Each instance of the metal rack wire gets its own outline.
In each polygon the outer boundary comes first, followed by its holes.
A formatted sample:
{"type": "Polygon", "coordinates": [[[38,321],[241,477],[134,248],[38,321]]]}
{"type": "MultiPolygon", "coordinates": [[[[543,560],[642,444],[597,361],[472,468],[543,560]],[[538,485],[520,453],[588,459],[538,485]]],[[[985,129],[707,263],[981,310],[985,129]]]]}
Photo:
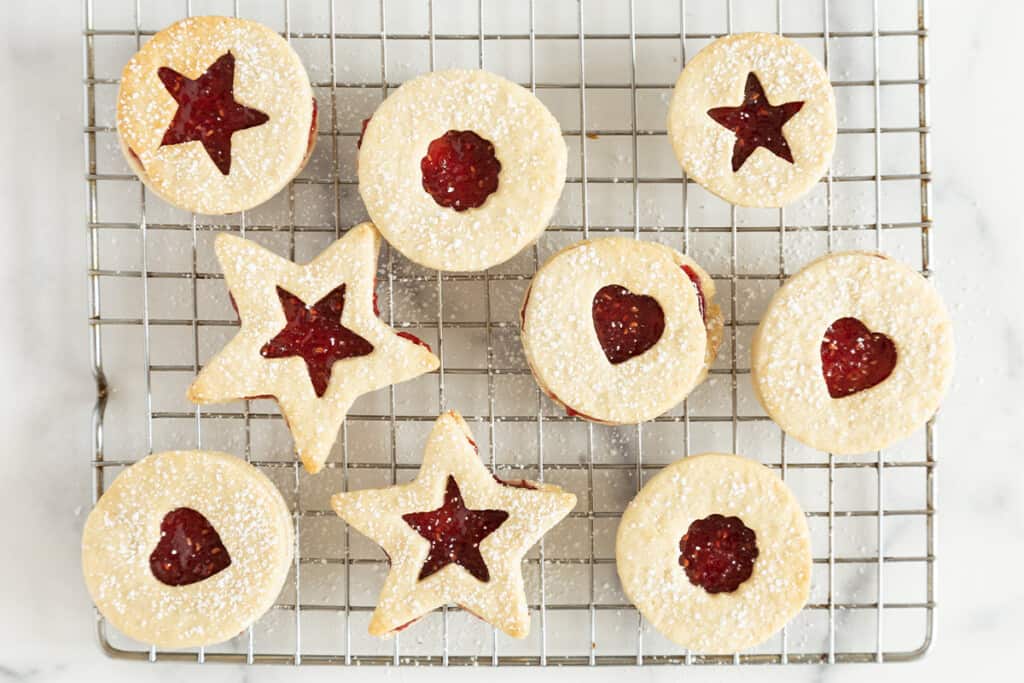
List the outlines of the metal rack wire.
{"type": "Polygon", "coordinates": [[[935,466],[933,424],[905,445],[861,457],[837,458],[788,441],[750,398],[745,349],[768,295],[805,261],[829,250],[863,245],[887,250],[930,275],[930,172],[926,1],[724,0],[659,4],[642,0],[572,0],[520,3],[371,0],[367,3],[183,0],[169,17],[165,2],[84,0],[84,120],[92,364],[97,383],[91,459],[94,502],[119,471],[150,451],[174,447],[218,447],[241,454],[277,481],[294,509],[297,557],[289,584],[270,613],[236,640],[216,648],[167,652],[127,640],[99,619],[98,638],[110,656],[133,659],[312,664],[440,664],[623,665],[898,661],[916,658],[930,647],[934,610],[935,466]],[[295,461],[278,413],[265,401],[204,410],[184,403],[182,388],[235,326],[208,242],[218,230],[235,230],[293,257],[308,257],[362,217],[353,170],[358,121],[410,73],[456,64],[498,70],[535,91],[558,114],[574,160],[562,206],[541,242],[506,265],[481,274],[441,274],[417,268],[385,246],[379,279],[383,314],[391,324],[427,337],[443,360],[439,372],[357,403],[325,472],[310,478],[295,461]],[[317,157],[273,207],[227,217],[183,215],[154,200],[119,159],[112,110],[120,66],[160,26],[191,13],[248,15],[276,26],[302,52],[323,111],[317,157]],[[684,652],[659,637],[619,592],[610,541],[620,512],[645,479],[669,461],[702,450],[738,451],[779,469],[807,509],[815,552],[812,601],[784,632],[760,648],[733,657],[684,652]],[[517,299],[543,256],[569,241],[615,231],[673,244],[706,265],[716,280],[727,316],[727,337],[708,381],[678,410],[638,428],[605,428],[560,415],[534,386],[515,341],[517,299]],[[455,608],[445,608],[389,642],[362,635],[386,561],[334,518],[324,495],[340,488],[399,481],[413,475],[429,423],[448,406],[462,410],[495,469],[555,481],[577,492],[581,505],[525,561],[534,632],[526,642],[514,642],[455,608]],[[835,164],[807,201],[784,210],[759,211],[727,206],[691,184],[665,158],[664,110],[677,70],[703,43],[732,30],[778,30],[818,53],[838,90],[841,129],[835,164]],[[676,16],[678,27],[651,22],[654,14],[676,16]]]}

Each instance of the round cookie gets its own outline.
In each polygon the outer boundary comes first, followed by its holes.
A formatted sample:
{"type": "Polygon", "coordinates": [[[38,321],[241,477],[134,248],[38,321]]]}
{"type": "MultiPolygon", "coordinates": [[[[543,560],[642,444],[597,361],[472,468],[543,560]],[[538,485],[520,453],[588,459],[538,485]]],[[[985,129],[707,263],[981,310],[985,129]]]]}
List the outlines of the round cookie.
{"type": "Polygon", "coordinates": [[[449,70],[425,74],[403,84],[380,105],[365,127],[358,159],[359,190],[370,217],[387,241],[413,262],[438,270],[479,271],[506,261],[539,237],[549,222],[566,180],[567,151],[557,121],[536,96],[510,81],[483,70],[449,70]]]}
{"type": "Polygon", "coordinates": [[[774,295],[753,339],[751,369],[755,393],[768,415],[788,434],[814,448],[839,454],[854,454],[882,449],[919,429],[937,410],[952,377],[954,350],[952,323],[935,288],[920,275],[902,264],[877,253],[847,252],[821,257],[790,278],[774,295]]]}
{"type": "Polygon", "coordinates": [[[709,275],[692,259],[664,245],[618,237],[575,243],[552,256],[537,272],[526,295],[521,314],[521,334],[525,355],[541,389],[571,415],[609,424],[632,424],[655,418],[683,400],[691,390],[705,378],[722,338],[722,313],[714,301],[715,285],[709,275]]]}
{"type": "Polygon", "coordinates": [[[309,79],[297,54],[283,38],[266,26],[247,20],[213,15],[184,19],[157,33],[134,55],[123,70],[117,103],[117,129],[122,151],[133,170],[150,189],[171,204],[196,213],[223,214],[249,209],[270,199],[297,175],[311,155],[316,138],[317,110],[309,79]]]}
{"type": "Polygon", "coordinates": [[[712,193],[733,204],[754,207],[782,207],[806,193],[825,173],[831,160],[837,132],[834,93],[826,72],[808,51],[794,41],[776,34],[745,33],[723,37],[706,46],[686,65],[675,86],[668,114],[668,133],[676,155],[688,176],[712,193]]]}
{"type": "Polygon", "coordinates": [[[225,641],[239,634],[270,608],[279,594],[292,563],[294,544],[291,515],[285,502],[271,480],[243,460],[224,453],[205,451],[175,451],[151,455],[121,472],[96,505],[86,522],[82,540],[83,573],[90,595],[103,616],[128,637],[164,648],[203,646],[225,641]]]}
{"type": "Polygon", "coordinates": [[[803,512],[791,491],[775,473],[757,462],[731,454],[703,454],[685,458],[663,469],[643,487],[626,509],[618,529],[616,543],[617,570],[627,597],[661,634],[681,646],[705,654],[732,653],[751,648],[768,639],[801,609],[809,597],[812,563],[808,527],[803,512]]]}

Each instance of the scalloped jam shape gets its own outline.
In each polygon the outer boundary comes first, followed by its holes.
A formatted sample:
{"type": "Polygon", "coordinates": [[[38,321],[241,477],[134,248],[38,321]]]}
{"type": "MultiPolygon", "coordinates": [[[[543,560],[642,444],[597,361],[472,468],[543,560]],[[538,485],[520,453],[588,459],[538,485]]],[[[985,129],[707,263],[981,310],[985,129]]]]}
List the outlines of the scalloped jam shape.
{"type": "Polygon", "coordinates": [[[490,195],[497,190],[501,165],[496,157],[493,144],[471,131],[450,130],[442,136],[432,141],[428,147],[427,153],[421,161],[422,185],[438,205],[454,209],[459,212],[482,206],[490,195]]]}
{"type": "Polygon", "coordinates": [[[705,518],[693,521],[680,541],[680,553],[679,561],[691,583],[701,587],[709,593],[733,592],[752,575],[754,563],[759,554],[754,531],[745,526],[741,519],[735,516],[725,517],[719,514],[713,514],[705,518]]]}

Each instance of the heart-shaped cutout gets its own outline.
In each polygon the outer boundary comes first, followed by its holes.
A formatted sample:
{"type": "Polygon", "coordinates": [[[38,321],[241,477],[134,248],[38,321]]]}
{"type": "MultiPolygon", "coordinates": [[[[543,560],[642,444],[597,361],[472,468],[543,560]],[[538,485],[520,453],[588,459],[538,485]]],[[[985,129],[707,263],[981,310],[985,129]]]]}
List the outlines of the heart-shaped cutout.
{"type": "Polygon", "coordinates": [[[820,349],[823,375],[831,398],[843,398],[875,386],[887,379],[896,365],[897,355],[895,344],[884,334],[870,331],[858,318],[846,317],[837,320],[828,328],[823,338],[820,349]]]}
{"type": "Polygon", "coordinates": [[[160,523],[161,537],[150,557],[150,568],[155,578],[162,583],[172,586],[184,586],[204,580],[227,568],[231,563],[231,559],[216,530],[204,515],[190,508],[181,507],[168,512],[160,523]]]}
{"type": "Polygon", "coordinates": [[[592,315],[594,327],[600,344],[610,364],[618,364],[643,353],[655,345],[663,334],[665,323],[664,313],[660,305],[652,296],[634,294],[621,285],[606,285],[595,294],[592,304],[592,315]]]}

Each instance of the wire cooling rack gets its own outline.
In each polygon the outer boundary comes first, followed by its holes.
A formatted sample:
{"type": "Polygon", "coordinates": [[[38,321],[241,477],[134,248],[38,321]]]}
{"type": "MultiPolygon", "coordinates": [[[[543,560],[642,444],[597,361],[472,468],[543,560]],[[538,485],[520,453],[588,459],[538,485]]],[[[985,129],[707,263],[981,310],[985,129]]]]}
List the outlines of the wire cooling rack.
{"type": "Polygon", "coordinates": [[[153,450],[200,447],[223,449],[243,456],[277,482],[294,512],[297,560],[276,606],[246,633],[219,647],[169,653],[129,640],[98,619],[99,641],[110,656],[133,659],[338,664],[673,664],[897,661],[918,658],[930,645],[933,627],[935,510],[933,425],[893,449],[856,457],[833,457],[788,440],[757,406],[748,379],[749,339],[772,292],[805,262],[833,249],[880,248],[929,275],[931,225],[926,1],[731,0],[666,2],[617,0],[472,1],[318,0],[228,1],[84,0],[84,120],[92,360],[97,386],[91,465],[94,501],[123,468],[153,450]],[[294,460],[287,431],[272,402],[252,401],[201,409],[186,403],[184,390],[199,367],[233,334],[236,325],[211,247],[216,232],[233,230],[299,261],[310,258],[365,215],[356,190],[354,166],[360,123],[391,90],[417,72],[450,66],[486,67],[532,88],[559,118],[570,150],[570,176],[554,223],[536,247],[483,274],[442,274],[419,268],[385,246],[379,275],[382,315],[395,327],[416,330],[442,357],[441,371],[363,398],[353,407],[325,472],[311,478],[294,460]],[[318,145],[309,167],[274,201],[243,214],[221,218],[184,214],[149,194],[122,161],[116,143],[114,104],[121,66],[155,31],[188,14],[233,14],[257,19],[280,30],[305,59],[322,114],[318,145]],[[759,648],[732,657],[682,651],[652,630],[623,596],[614,571],[614,532],[620,513],[648,476],[679,457],[706,450],[736,451],[779,470],[807,510],[814,552],[811,601],[787,629],[759,648]],[[726,339],[708,379],[678,410],[639,427],[598,427],[564,416],[536,390],[518,345],[516,312],[537,263],[568,242],[615,232],[663,242],[690,253],[714,275],[727,319],[726,339]],[[365,631],[387,564],[381,552],[346,528],[328,507],[333,491],[408,480],[414,475],[431,421],[446,408],[458,408],[469,422],[483,454],[498,472],[553,481],[578,494],[579,506],[528,557],[524,565],[533,622],[529,639],[513,641],[454,607],[438,611],[392,640],[373,639],[365,631]],[[825,64],[835,85],[841,126],[833,169],[805,199],[780,211],[732,208],[684,179],[663,130],[671,87],[687,58],[720,34],[745,30],[778,31],[801,42],[825,64]]]}

